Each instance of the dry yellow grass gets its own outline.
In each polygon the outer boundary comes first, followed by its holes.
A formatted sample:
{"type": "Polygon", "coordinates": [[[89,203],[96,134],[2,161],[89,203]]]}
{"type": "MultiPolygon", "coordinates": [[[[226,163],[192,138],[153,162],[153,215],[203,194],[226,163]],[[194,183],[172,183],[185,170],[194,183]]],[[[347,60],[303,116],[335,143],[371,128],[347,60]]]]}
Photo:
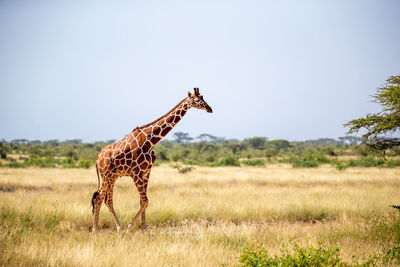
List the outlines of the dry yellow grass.
{"type": "MultiPolygon", "coordinates": [[[[241,248],[262,245],[272,253],[279,253],[282,244],[288,244],[290,240],[301,245],[323,243],[341,247],[342,257],[350,263],[353,255],[359,258],[378,253],[391,243],[390,224],[398,214],[388,206],[392,204],[399,204],[400,169],[350,168],[340,172],[327,165],[316,169],[296,169],[286,165],[269,165],[265,168],[247,167],[225,167],[215,168],[197,167],[191,172],[182,175],[166,164],[153,169],[149,186],[149,205],[147,212],[149,227],[145,232],[138,230],[129,234],[116,234],[109,210],[103,205],[100,219],[101,231],[94,235],[88,233],[92,223],[90,198],[97,186],[97,178],[94,169],[16,169],[0,168],[0,175],[0,225],[0,264],[27,265],[33,264],[54,266],[65,265],[81,266],[102,265],[131,266],[196,266],[237,265],[241,248]]],[[[125,227],[139,207],[139,196],[130,178],[122,177],[116,182],[115,207],[121,222],[125,227]]]]}

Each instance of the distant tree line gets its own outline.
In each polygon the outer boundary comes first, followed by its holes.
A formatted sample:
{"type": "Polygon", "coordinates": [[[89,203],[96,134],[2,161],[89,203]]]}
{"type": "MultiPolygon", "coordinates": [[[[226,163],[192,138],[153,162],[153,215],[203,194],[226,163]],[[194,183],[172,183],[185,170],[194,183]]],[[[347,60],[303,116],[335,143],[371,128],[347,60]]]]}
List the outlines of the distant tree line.
{"type": "MultiPolygon", "coordinates": [[[[223,166],[264,166],[271,163],[288,163],[296,167],[316,167],[322,164],[331,164],[340,169],[355,166],[364,166],[393,167],[397,166],[397,161],[378,158],[371,152],[360,147],[360,138],[350,136],[340,137],[339,139],[325,138],[304,141],[270,140],[265,137],[254,137],[241,140],[224,138],[205,133],[193,138],[187,133],[177,132],[172,135],[173,140],[164,139],[154,148],[158,159],[155,164],[168,162],[181,169],[177,164],[208,166],[212,167],[223,166]],[[353,156],[354,159],[343,161],[341,156],[353,156]]],[[[56,140],[41,141],[37,140],[16,139],[11,141],[1,140],[0,145],[0,167],[27,167],[31,166],[48,167],[79,168],[88,168],[94,165],[96,156],[105,145],[115,142],[115,140],[101,141],[90,143],[86,143],[79,139],[66,140],[62,141],[56,140]]]]}

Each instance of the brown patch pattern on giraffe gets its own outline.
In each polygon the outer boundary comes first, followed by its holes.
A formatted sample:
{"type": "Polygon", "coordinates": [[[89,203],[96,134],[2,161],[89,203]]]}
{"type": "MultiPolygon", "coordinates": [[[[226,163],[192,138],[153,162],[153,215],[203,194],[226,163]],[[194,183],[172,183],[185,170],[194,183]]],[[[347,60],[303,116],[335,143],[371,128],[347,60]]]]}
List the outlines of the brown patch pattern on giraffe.
{"type": "Polygon", "coordinates": [[[92,201],[94,217],[93,232],[97,230],[100,210],[103,200],[111,213],[118,232],[121,227],[114,210],[113,205],[113,190],[115,182],[120,176],[131,176],[135,184],[140,196],[140,208],[132,220],[127,229],[128,232],[136,222],[140,215],[142,220],[142,228],[146,228],[145,215],[145,210],[148,205],[147,192],[147,187],[151,169],[156,159],[153,149],[154,145],[170,132],[173,128],[182,118],[191,107],[204,110],[211,113],[212,111],[211,107],[204,101],[203,97],[199,92],[198,88],[195,88],[193,94],[188,91],[188,97],[184,99],[165,115],[150,123],[136,128],[127,136],[121,140],[112,144],[105,146],[100,152],[96,160],[96,167],[98,178],[98,189],[93,195],[92,201]]]}

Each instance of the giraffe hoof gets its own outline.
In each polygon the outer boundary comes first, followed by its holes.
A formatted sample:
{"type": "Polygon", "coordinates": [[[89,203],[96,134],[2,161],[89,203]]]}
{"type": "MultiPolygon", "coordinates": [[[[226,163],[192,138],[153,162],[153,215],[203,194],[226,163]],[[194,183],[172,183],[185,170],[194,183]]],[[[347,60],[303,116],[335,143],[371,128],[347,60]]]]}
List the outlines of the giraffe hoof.
{"type": "Polygon", "coordinates": [[[142,225],[141,230],[143,231],[147,229],[148,225],[146,224],[147,225],[142,225]]]}
{"type": "Polygon", "coordinates": [[[126,235],[127,234],[131,232],[131,226],[130,223],[125,231],[126,235]]]}

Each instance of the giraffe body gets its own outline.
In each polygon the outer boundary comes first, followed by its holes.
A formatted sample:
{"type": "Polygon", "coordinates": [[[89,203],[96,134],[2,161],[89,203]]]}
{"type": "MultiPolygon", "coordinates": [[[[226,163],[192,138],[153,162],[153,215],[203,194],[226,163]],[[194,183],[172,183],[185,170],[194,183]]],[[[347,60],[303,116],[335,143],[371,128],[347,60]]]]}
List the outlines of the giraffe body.
{"type": "Polygon", "coordinates": [[[94,217],[93,232],[97,230],[100,209],[103,201],[109,209],[111,213],[118,232],[121,228],[113,207],[113,190],[115,182],[120,176],[131,176],[140,196],[140,208],[132,220],[127,229],[128,232],[137,221],[140,215],[142,220],[142,229],[146,228],[145,215],[145,210],[148,205],[147,192],[147,187],[150,175],[151,169],[156,159],[156,156],[153,150],[154,145],[162,139],[182,118],[191,107],[205,110],[212,113],[211,107],[204,101],[196,87],[193,94],[188,93],[188,97],[184,99],[169,112],[153,122],[134,129],[131,133],[121,140],[106,146],[101,150],[96,160],[96,168],[98,179],[98,189],[93,195],[92,201],[94,217]]]}

